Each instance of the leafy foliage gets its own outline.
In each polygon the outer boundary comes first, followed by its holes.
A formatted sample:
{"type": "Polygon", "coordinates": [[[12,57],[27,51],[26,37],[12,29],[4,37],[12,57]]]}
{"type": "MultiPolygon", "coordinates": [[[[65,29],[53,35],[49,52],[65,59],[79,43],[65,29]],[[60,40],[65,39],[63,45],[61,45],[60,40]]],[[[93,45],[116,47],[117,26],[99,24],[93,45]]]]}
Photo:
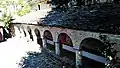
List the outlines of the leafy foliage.
{"type": "Polygon", "coordinates": [[[109,62],[110,63],[107,63],[105,68],[119,68],[120,66],[120,59],[117,55],[119,51],[117,51],[114,47],[114,45],[118,44],[116,43],[111,43],[108,39],[106,35],[100,35],[100,39],[104,42],[105,46],[103,49],[103,52],[102,52],[105,56],[109,62]]]}
{"type": "Polygon", "coordinates": [[[23,15],[26,15],[27,13],[29,13],[34,5],[36,5],[39,2],[37,0],[18,0],[17,2],[16,0],[0,0],[0,10],[2,8],[4,10],[2,11],[2,18],[0,20],[1,21],[5,23],[5,26],[7,26],[7,28],[11,20],[11,18],[13,17],[13,15],[23,16],[23,15]],[[13,9],[10,8],[12,7],[13,9]],[[14,10],[13,9],[14,9],[14,10]]]}
{"type": "Polygon", "coordinates": [[[8,16],[4,16],[3,19],[2,19],[5,24],[5,27],[8,27],[11,19],[13,17],[10,15],[6,15],[8,16]]]}
{"type": "Polygon", "coordinates": [[[21,7],[17,12],[18,15],[21,16],[22,16],[30,12],[31,8],[31,6],[23,1],[24,0],[19,0],[18,3],[21,7]]]}
{"type": "Polygon", "coordinates": [[[1,1],[3,0],[0,0],[0,7],[4,10],[2,12],[3,14],[1,19],[0,19],[3,23],[4,21],[5,27],[9,27],[8,26],[10,22],[10,19],[13,17],[11,15],[8,11],[8,5],[9,7],[12,3],[12,1],[7,0],[1,1]]]}

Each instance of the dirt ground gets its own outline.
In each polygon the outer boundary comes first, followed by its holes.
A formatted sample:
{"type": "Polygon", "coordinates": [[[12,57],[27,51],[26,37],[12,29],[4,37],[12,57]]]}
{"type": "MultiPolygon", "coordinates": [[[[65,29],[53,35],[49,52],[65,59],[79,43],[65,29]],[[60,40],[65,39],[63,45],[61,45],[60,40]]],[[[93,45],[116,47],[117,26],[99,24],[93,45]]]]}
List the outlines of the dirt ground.
{"type": "Polygon", "coordinates": [[[11,38],[7,40],[8,41],[2,42],[0,44],[0,68],[19,68],[17,63],[19,63],[19,62],[23,56],[27,56],[26,52],[30,51],[34,51],[38,52],[42,51],[39,49],[39,45],[33,42],[27,42],[27,40],[19,38],[11,38]]]}

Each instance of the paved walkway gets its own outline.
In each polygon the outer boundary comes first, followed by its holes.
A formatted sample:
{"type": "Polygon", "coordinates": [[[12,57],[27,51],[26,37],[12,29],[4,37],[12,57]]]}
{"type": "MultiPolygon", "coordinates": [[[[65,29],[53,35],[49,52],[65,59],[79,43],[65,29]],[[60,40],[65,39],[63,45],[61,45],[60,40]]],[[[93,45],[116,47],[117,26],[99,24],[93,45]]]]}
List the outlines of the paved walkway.
{"type": "Polygon", "coordinates": [[[39,51],[40,53],[39,46],[39,45],[32,42],[31,43],[25,42],[27,41],[19,38],[11,38],[6,41],[1,43],[0,44],[0,68],[19,68],[17,63],[21,60],[21,57],[26,56],[27,56],[26,52],[31,51],[37,51],[38,52],[39,51]]]}

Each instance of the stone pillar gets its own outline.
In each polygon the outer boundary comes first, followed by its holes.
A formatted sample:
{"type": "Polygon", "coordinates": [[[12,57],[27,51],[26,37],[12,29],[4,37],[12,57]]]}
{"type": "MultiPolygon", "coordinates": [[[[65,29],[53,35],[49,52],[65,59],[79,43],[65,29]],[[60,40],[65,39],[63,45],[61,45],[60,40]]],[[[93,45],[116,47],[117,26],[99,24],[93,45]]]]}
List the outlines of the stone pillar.
{"type": "Polygon", "coordinates": [[[55,51],[57,55],[60,55],[60,47],[59,42],[55,42],[55,51]]]}
{"type": "Polygon", "coordinates": [[[81,67],[82,68],[82,51],[76,50],[76,68],[80,68],[81,67]]]}
{"type": "Polygon", "coordinates": [[[42,38],[43,40],[42,39],[43,43],[43,47],[46,48],[47,44],[46,46],[47,40],[44,38],[42,38]]]}

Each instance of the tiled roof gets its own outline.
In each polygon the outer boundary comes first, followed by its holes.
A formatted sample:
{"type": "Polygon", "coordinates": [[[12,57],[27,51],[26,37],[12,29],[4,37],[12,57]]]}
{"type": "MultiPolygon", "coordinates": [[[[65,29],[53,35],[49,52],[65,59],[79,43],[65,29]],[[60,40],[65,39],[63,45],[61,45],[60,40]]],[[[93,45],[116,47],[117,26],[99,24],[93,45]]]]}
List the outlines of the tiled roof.
{"type": "Polygon", "coordinates": [[[70,9],[65,12],[58,11],[54,11],[52,12],[46,17],[45,18],[42,22],[43,23],[45,24],[43,25],[52,26],[63,27],[68,28],[81,30],[81,29],[85,30],[94,31],[98,31],[110,33],[116,33],[116,34],[120,33],[120,26],[119,28],[120,24],[120,5],[112,4],[104,4],[102,5],[94,5],[90,7],[86,7],[82,8],[79,7],[73,8],[70,9]]]}
{"type": "Polygon", "coordinates": [[[119,20],[120,16],[120,5],[118,4],[103,4],[99,5],[93,5],[89,7],[86,6],[82,7],[75,7],[71,8],[68,10],[64,12],[62,11],[52,11],[48,13],[47,13],[48,11],[41,12],[41,10],[36,12],[31,13],[13,21],[15,23],[21,23],[34,24],[38,24],[47,26],[62,27],[67,28],[80,30],[95,31],[111,33],[118,34],[120,33],[120,18],[119,20]]]}

